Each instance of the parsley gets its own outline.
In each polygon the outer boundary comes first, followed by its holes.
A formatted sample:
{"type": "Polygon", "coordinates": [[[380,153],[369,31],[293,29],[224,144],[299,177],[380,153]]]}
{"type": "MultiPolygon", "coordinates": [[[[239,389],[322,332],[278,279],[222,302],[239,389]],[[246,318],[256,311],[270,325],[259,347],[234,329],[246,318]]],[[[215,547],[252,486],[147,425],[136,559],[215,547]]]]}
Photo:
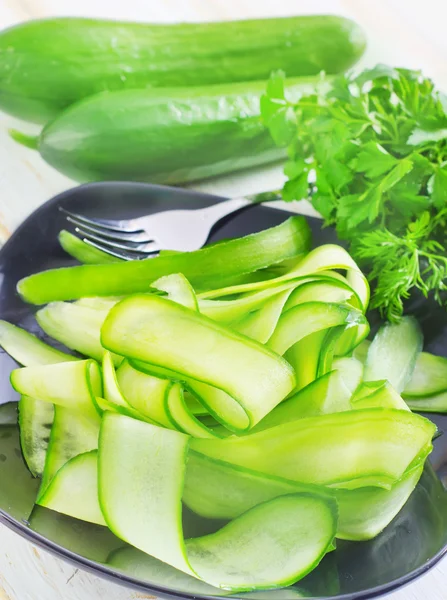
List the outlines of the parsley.
{"type": "Polygon", "coordinates": [[[393,321],[402,315],[405,301],[415,288],[427,297],[431,293],[440,304],[446,302],[442,293],[447,287],[447,99],[435,89],[433,83],[419,72],[380,65],[359,75],[343,75],[328,81],[323,77],[313,94],[301,97],[295,104],[289,101],[284,89],[284,74],[274,74],[261,101],[262,116],[276,143],[288,149],[288,160],[285,166],[287,181],[283,189],[283,198],[289,201],[309,198],[323,217],[326,225],[334,225],[340,238],[349,241],[351,254],[369,274],[369,280],[375,284],[371,307],[378,308],[383,316],[393,321]]]}

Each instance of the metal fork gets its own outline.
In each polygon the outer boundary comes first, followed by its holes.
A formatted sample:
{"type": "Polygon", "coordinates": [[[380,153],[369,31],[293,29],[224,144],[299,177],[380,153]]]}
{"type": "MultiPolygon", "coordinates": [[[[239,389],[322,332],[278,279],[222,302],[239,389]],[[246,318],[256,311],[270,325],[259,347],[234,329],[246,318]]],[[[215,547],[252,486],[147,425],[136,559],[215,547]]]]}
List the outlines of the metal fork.
{"type": "Polygon", "coordinates": [[[191,251],[201,248],[206,242],[213,226],[224,217],[252,205],[281,198],[279,190],[249,196],[229,199],[201,209],[185,210],[168,210],[133,219],[121,220],[114,220],[88,217],[72,212],[60,207],[69,222],[75,226],[75,231],[81,239],[88,244],[113,256],[127,260],[141,259],[163,250],[191,251]]]}

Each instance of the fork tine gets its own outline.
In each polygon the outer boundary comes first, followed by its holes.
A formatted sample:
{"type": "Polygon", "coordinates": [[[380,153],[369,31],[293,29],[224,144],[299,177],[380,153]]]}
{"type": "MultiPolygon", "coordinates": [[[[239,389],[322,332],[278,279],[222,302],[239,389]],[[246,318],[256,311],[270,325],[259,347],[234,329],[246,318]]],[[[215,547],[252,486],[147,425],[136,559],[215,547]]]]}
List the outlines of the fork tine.
{"type": "Polygon", "coordinates": [[[121,232],[116,231],[97,226],[89,225],[78,219],[67,215],[67,221],[84,230],[100,236],[107,239],[129,242],[140,243],[146,243],[152,241],[150,237],[144,232],[139,233],[121,232]]]}
{"type": "Polygon", "coordinates": [[[84,224],[92,226],[101,227],[112,231],[121,232],[135,233],[143,231],[142,229],[134,225],[128,224],[132,221],[120,220],[112,220],[97,218],[91,218],[69,211],[62,207],[58,209],[66,215],[83,223],[84,224]]]}
{"type": "Polygon", "coordinates": [[[136,243],[132,242],[128,244],[119,243],[96,235],[77,227],[76,227],[75,231],[86,240],[94,241],[112,249],[123,250],[129,253],[150,254],[160,251],[160,248],[158,244],[154,242],[140,243],[136,243]]]}
{"type": "Polygon", "coordinates": [[[92,241],[86,238],[81,237],[80,239],[88,245],[101,251],[109,255],[126,261],[137,260],[146,257],[142,255],[143,256],[139,257],[135,255],[129,255],[124,252],[115,252],[110,248],[102,245],[98,243],[92,241]]]}

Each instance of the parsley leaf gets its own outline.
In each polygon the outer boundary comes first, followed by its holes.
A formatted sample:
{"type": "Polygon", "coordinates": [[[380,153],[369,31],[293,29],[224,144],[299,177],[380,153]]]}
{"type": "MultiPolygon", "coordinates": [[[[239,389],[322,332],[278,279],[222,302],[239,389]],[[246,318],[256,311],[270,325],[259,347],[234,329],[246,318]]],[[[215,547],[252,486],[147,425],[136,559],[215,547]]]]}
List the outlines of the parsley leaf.
{"type": "Polygon", "coordinates": [[[441,304],[447,280],[447,99],[437,91],[433,83],[419,72],[379,65],[358,75],[340,75],[326,82],[323,77],[316,89],[292,102],[287,100],[284,75],[280,73],[274,75],[261,102],[262,116],[276,143],[287,147],[289,158],[285,168],[286,182],[283,192],[284,200],[297,200],[308,196],[327,224],[334,224],[340,238],[348,241],[352,255],[369,273],[369,278],[375,285],[371,304],[392,321],[400,317],[413,288],[428,296],[430,292],[441,304]]]}

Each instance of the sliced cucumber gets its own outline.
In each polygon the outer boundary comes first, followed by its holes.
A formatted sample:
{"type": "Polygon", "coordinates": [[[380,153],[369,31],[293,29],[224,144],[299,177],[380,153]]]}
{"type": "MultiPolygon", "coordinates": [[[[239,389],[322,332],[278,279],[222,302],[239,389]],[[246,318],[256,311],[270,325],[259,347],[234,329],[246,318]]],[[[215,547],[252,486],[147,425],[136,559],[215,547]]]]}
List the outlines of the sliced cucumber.
{"type": "Polygon", "coordinates": [[[74,457],[64,464],[58,471],[45,491],[38,499],[38,504],[55,511],[88,522],[106,526],[98,501],[98,484],[97,451],[92,451],[74,457]]]}
{"type": "Polygon", "coordinates": [[[369,348],[372,342],[369,340],[365,339],[354,349],[353,353],[353,357],[360,361],[363,365],[365,364],[369,348]]]}
{"type": "Polygon", "coordinates": [[[190,412],[184,399],[182,387],[180,383],[175,383],[170,387],[165,400],[167,413],[179,431],[183,432],[195,437],[202,438],[211,438],[220,437],[207,427],[190,412]]]}
{"type": "Polygon", "coordinates": [[[319,280],[303,284],[292,292],[285,306],[285,311],[299,304],[310,302],[317,302],[342,303],[347,301],[352,297],[354,292],[347,283],[335,279],[331,280],[319,280]]]}
{"type": "Polygon", "coordinates": [[[46,456],[54,414],[54,408],[53,404],[27,396],[21,396],[19,403],[19,417],[20,437],[22,452],[27,465],[32,474],[36,477],[41,477],[44,470],[46,456]]]}
{"type": "Polygon", "coordinates": [[[316,495],[296,494],[279,497],[254,507],[215,533],[201,538],[183,540],[181,521],[181,503],[188,438],[180,433],[148,425],[116,414],[107,413],[101,429],[99,459],[99,491],[100,503],[106,522],[115,534],[140,549],[188,574],[195,576],[217,587],[236,592],[276,587],[291,584],[315,567],[330,547],[336,530],[336,507],[333,501],[316,495]]]}
{"type": "MultiPolygon", "coordinates": [[[[74,303],[62,302],[54,302],[39,310],[36,314],[37,321],[43,330],[50,336],[66,346],[96,360],[101,361],[104,354],[104,349],[101,344],[100,333],[102,325],[108,313],[109,309],[100,310],[74,303]]],[[[120,359],[114,356],[114,363],[119,365],[120,359]]]]}
{"type": "Polygon", "coordinates": [[[78,411],[61,406],[55,406],[54,411],[54,420],[51,432],[46,458],[42,481],[39,493],[39,498],[42,496],[55,475],[62,466],[73,457],[86,452],[97,449],[100,421],[98,416],[94,417],[85,415],[78,411]]]}
{"type": "Polygon", "coordinates": [[[298,420],[240,438],[232,437],[225,440],[191,439],[191,448],[208,456],[269,474],[304,483],[312,483],[351,489],[371,485],[388,489],[401,478],[412,461],[430,444],[437,427],[430,421],[410,412],[391,409],[374,408],[360,411],[349,411],[298,420]]]}
{"type": "Polygon", "coordinates": [[[61,246],[68,254],[83,264],[105,264],[119,262],[123,260],[110,255],[88,244],[68,231],[66,230],[61,230],[58,236],[58,239],[61,246]]]}
{"type": "Polygon", "coordinates": [[[352,408],[356,410],[360,409],[380,407],[381,408],[392,408],[402,410],[409,410],[408,406],[402,398],[386,379],[385,381],[363,382],[354,393],[351,399],[352,408]]]}
{"type": "Polygon", "coordinates": [[[0,320],[0,346],[15,360],[20,364],[24,366],[54,364],[60,362],[73,361],[77,358],[52,347],[40,340],[35,336],[20,328],[10,323],[0,320]]]}
{"type": "Polygon", "coordinates": [[[364,376],[364,381],[388,380],[397,392],[401,393],[409,382],[412,376],[418,356],[422,349],[423,336],[420,327],[414,318],[406,316],[402,318],[397,324],[388,323],[382,326],[369,347],[365,365],[364,376]]]}
{"type": "Polygon", "coordinates": [[[14,370],[11,374],[11,384],[18,393],[41,399],[74,410],[78,410],[87,415],[94,417],[96,413],[95,396],[102,396],[102,381],[99,365],[93,360],[89,359],[84,361],[76,361],[51,365],[35,366],[26,367],[14,370]]]}
{"type": "Polygon", "coordinates": [[[102,329],[102,344],[112,351],[118,351],[125,356],[142,360],[171,369],[184,376],[209,384],[226,392],[243,408],[245,415],[238,419],[233,411],[226,411],[228,424],[243,431],[254,425],[285,397],[295,386],[294,371],[287,362],[257,342],[234,332],[197,313],[166,299],[154,296],[135,296],[121,302],[111,310],[102,329]]]}
{"type": "Polygon", "coordinates": [[[273,334],[268,342],[268,346],[282,356],[286,351],[300,340],[313,333],[333,327],[341,325],[353,326],[364,323],[366,320],[363,314],[356,309],[340,304],[333,304],[322,302],[310,302],[305,304],[301,304],[294,307],[283,313],[273,334]]]}
{"type": "Polygon", "coordinates": [[[303,389],[317,378],[317,373],[319,360],[326,334],[326,330],[323,329],[306,336],[291,346],[286,352],[284,356],[294,369],[296,373],[296,377],[297,381],[296,390],[303,389]]]}
{"type": "Polygon", "coordinates": [[[266,301],[264,305],[258,310],[247,315],[237,322],[230,324],[231,327],[240,333],[258,341],[262,343],[266,343],[274,332],[283,309],[291,290],[287,290],[278,294],[266,301]]]}
{"type": "Polygon", "coordinates": [[[351,393],[345,384],[342,375],[337,371],[332,371],[314,381],[280,404],[257,424],[250,433],[254,433],[275,427],[299,419],[349,410],[351,409],[351,405],[350,401],[351,393]]]}
{"type": "Polygon", "coordinates": [[[106,351],[103,358],[102,365],[103,384],[104,392],[104,398],[109,402],[127,409],[131,407],[123,395],[119,385],[111,353],[106,351]]]}
{"type": "Polygon", "coordinates": [[[431,396],[421,397],[409,397],[405,398],[405,402],[411,410],[418,412],[441,413],[447,413],[447,392],[440,392],[442,393],[431,396]]]}
{"type": "Polygon", "coordinates": [[[124,360],[117,371],[117,382],[124,397],[131,407],[143,415],[151,419],[156,423],[169,428],[173,428],[173,423],[166,411],[165,402],[166,395],[171,384],[169,380],[156,377],[142,372],[132,367],[127,360],[124,360]]]}
{"type": "Polygon", "coordinates": [[[422,352],[418,355],[412,377],[403,390],[404,397],[416,397],[433,396],[447,391],[447,358],[430,354],[431,353],[422,352]]]}
{"type": "Polygon", "coordinates": [[[318,494],[335,498],[338,506],[339,518],[336,536],[341,539],[354,540],[365,540],[373,538],[385,528],[400,510],[419,480],[424,465],[409,469],[399,481],[388,490],[375,487],[364,487],[353,490],[337,489],[309,485],[263,474],[211,458],[190,450],[187,465],[183,498],[186,505],[192,510],[203,517],[214,519],[233,519],[258,504],[279,496],[296,492],[318,494]]]}
{"type": "Polygon", "coordinates": [[[363,375],[363,366],[360,361],[353,357],[341,357],[334,360],[331,367],[339,371],[348,390],[353,394],[361,382],[363,375]]]}
{"type": "Polygon", "coordinates": [[[173,274],[162,277],[154,282],[152,283],[152,287],[167,293],[167,297],[172,300],[192,310],[199,310],[197,298],[193,288],[184,275],[180,274],[173,274]]]}

